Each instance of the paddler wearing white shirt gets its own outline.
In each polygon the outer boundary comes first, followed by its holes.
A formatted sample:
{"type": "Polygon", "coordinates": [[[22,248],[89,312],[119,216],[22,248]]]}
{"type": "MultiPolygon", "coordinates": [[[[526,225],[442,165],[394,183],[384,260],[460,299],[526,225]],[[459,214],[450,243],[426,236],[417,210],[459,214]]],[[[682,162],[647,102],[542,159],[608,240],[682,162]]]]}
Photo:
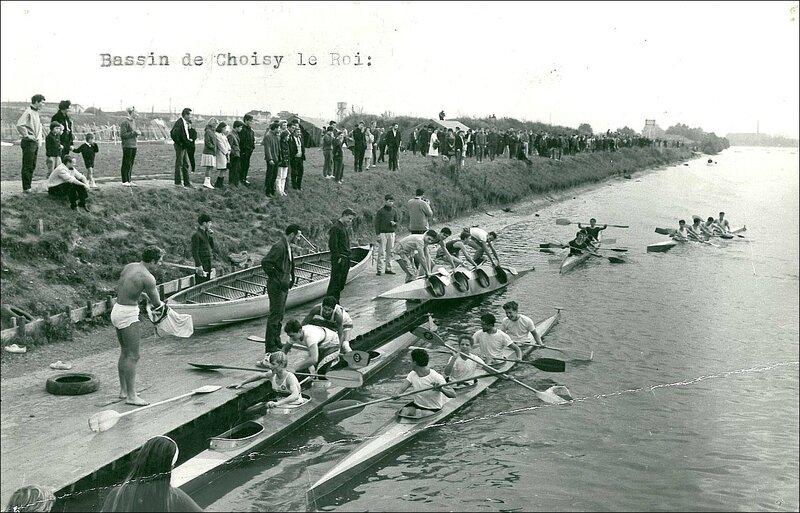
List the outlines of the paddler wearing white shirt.
{"type": "Polygon", "coordinates": [[[308,348],[308,356],[297,363],[296,370],[309,369],[310,373],[324,374],[334,365],[339,362],[339,356],[340,344],[337,333],[327,328],[313,325],[302,325],[295,319],[288,321],[284,329],[290,340],[282,348],[283,353],[288,353],[294,344],[300,344],[308,348]]]}
{"type": "Polygon", "coordinates": [[[676,232],[671,237],[681,240],[685,240],[684,241],[688,239],[688,230],[686,226],[686,220],[679,220],[679,227],[676,232]]]}
{"type": "Polygon", "coordinates": [[[522,352],[518,345],[512,341],[508,334],[496,328],[496,319],[494,315],[490,313],[486,313],[481,316],[481,325],[482,329],[476,332],[473,336],[473,340],[480,348],[481,356],[485,363],[492,365],[495,363],[502,363],[502,360],[495,360],[498,358],[506,358],[505,348],[511,348],[515,353],[514,359],[522,359],[522,352]]]}
{"type": "Polygon", "coordinates": [[[456,393],[447,383],[444,377],[436,371],[428,367],[429,361],[429,355],[424,349],[418,348],[411,351],[412,369],[406,377],[403,384],[395,391],[395,396],[402,394],[411,386],[415,391],[431,387],[437,387],[436,389],[425,391],[414,395],[414,400],[403,407],[400,411],[400,415],[410,417],[430,415],[434,412],[441,410],[445,402],[445,396],[451,398],[456,397],[456,393]]]}
{"type": "Polygon", "coordinates": [[[506,315],[501,324],[501,329],[516,343],[534,343],[537,345],[543,345],[540,336],[537,331],[535,324],[530,317],[523,315],[518,312],[518,303],[515,301],[508,301],[503,306],[506,315]]]}
{"type": "Polygon", "coordinates": [[[482,229],[477,227],[463,228],[462,233],[468,233],[470,236],[466,243],[474,249],[473,259],[476,263],[480,264],[485,253],[492,265],[499,265],[499,259],[491,243],[497,239],[497,234],[493,231],[488,233],[482,229]]]}
{"type": "Polygon", "coordinates": [[[703,240],[702,221],[701,217],[693,217],[693,225],[688,228],[688,231],[691,237],[692,236],[697,240],[703,240]]]}
{"type": "Polygon", "coordinates": [[[414,259],[415,255],[419,254],[420,269],[426,276],[431,274],[431,259],[427,247],[429,244],[433,244],[437,237],[437,233],[433,230],[428,230],[423,234],[412,234],[407,236],[401,240],[395,245],[394,250],[396,260],[406,275],[406,283],[416,279],[418,272],[416,268],[414,259]]]}
{"type": "MultiPolygon", "coordinates": [[[[460,354],[454,354],[447,363],[444,369],[445,376],[447,376],[448,381],[456,381],[467,380],[481,373],[482,367],[479,365],[485,363],[481,357],[472,353],[474,342],[472,336],[465,334],[459,337],[458,343],[460,354]]],[[[468,384],[461,384],[461,386],[467,386],[468,384]]]]}
{"type": "Polygon", "coordinates": [[[701,228],[705,234],[709,236],[713,236],[717,233],[721,233],[723,231],[718,226],[714,218],[712,217],[708,217],[706,222],[701,225],[701,228]]]}

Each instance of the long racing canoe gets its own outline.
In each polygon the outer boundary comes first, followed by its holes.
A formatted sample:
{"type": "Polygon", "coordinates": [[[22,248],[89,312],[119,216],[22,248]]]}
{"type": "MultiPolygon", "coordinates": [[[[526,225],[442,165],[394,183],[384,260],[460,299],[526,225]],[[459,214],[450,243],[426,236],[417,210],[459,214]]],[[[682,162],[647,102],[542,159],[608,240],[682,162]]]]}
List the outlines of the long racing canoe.
{"type": "MultiPolygon", "coordinates": [[[[267,276],[259,265],[219,277],[176,293],[165,302],[176,312],[191,315],[194,327],[198,328],[222,325],[266,316],[269,311],[269,299],[267,293],[267,276]]],[[[331,270],[329,252],[321,252],[300,256],[294,259],[296,282],[289,291],[286,303],[286,309],[323,297],[329,284],[331,270]]],[[[372,252],[372,247],[353,247],[351,251],[351,260],[347,283],[358,277],[370,263],[372,252]]]]}
{"type": "MultiPolygon", "coordinates": [[[[573,269],[581,264],[585,262],[594,255],[585,249],[581,254],[577,255],[570,255],[569,251],[562,261],[560,267],[560,274],[563,274],[573,269]]],[[[598,241],[595,245],[596,249],[600,247],[601,243],[598,241]]]]}
{"type": "MultiPolygon", "coordinates": [[[[211,483],[224,474],[227,469],[247,461],[252,453],[269,446],[277,442],[321,412],[323,407],[331,401],[342,399],[351,389],[332,385],[328,386],[315,386],[321,383],[315,382],[311,388],[302,392],[306,400],[301,406],[272,408],[258,418],[246,421],[231,429],[210,439],[209,448],[178,466],[172,472],[171,484],[190,494],[211,483]]],[[[362,373],[365,380],[375,375],[410,345],[420,340],[411,333],[407,332],[370,351],[369,364],[356,370],[362,373]]]]}
{"type": "MultiPolygon", "coordinates": [[[[479,378],[477,385],[456,389],[456,397],[446,401],[442,409],[432,415],[417,419],[413,419],[396,416],[378,429],[362,443],[311,486],[306,493],[307,504],[310,510],[320,498],[333,492],[354,477],[360,474],[386,456],[395,449],[432,425],[439,423],[449,417],[496,382],[501,377],[492,376],[479,378]]],[[[558,320],[561,312],[557,310],[556,314],[537,324],[537,330],[543,337],[558,320]]],[[[511,371],[516,362],[509,362],[496,368],[501,372],[511,371]]],[[[530,354],[534,348],[530,346],[523,346],[523,356],[530,354]]],[[[507,356],[513,357],[513,351],[507,349],[507,356]]]]}
{"type": "Polygon", "coordinates": [[[524,275],[534,270],[533,268],[520,270],[510,267],[494,266],[487,264],[481,264],[477,268],[469,269],[460,266],[451,271],[441,268],[428,277],[421,277],[394,288],[376,297],[380,298],[414,300],[440,300],[459,299],[487,294],[503,288],[516,281],[524,275]]]}

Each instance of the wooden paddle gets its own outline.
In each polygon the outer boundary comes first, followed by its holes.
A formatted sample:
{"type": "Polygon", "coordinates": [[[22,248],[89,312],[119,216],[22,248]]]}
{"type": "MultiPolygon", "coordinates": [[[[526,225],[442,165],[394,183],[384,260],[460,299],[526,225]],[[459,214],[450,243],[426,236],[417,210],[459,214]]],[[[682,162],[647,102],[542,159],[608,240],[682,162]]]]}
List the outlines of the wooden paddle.
{"type": "MultiPolygon", "coordinates": [[[[491,372],[494,371],[496,374],[506,376],[504,377],[537,394],[540,399],[551,404],[564,404],[565,400],[553,394],[548,394],[544,391],[538,390],[513,377],[496,370],[487,364],[476,361],[476,364],[491,372]]],[[[439,343],[454,353],[460,353],[455,349],[442,340],[438,335],[434,333],[424,334],[425,328],[418,327],[411,331],[419,337],[439,343]]]]}
{"type": "Polygon", "coordinates": [[[610,263],[618,263],[616,264],[623,263],[627,263],[627,260],[625,256],[612,255],[607,257],[610,263]]]}
{"type": "MultiPolygon", "coordinates": [[[[590,223],[582,222],[584,223],[573,222],[568,219],[563,218],[559,218],[555,220],[557,225],[564,225],[579,224],[590,225],[590,223]]],[[[621,225],[602,223],[598,223],[595,225],[605,225],[609,227],[625,228],[629,228],[629,225],[621,225]]]]}
{"type": "MultiPolygon", "coordinates": [[[[556,351],[563,353],[577,352],[582,353],[585,355],[587,352],[583,350],[575,349],[559,348],[551,346],[545,345],[541,345],[533,343],[516,342],[517,345],[524,346],[532,346],[536,349],[548,349],[556,351]]],[[[589,358],[577,358],[580,359],[584,359],[593,360],[593,351],[589,351],[589,358]]]]}
{"type": "Polygon", "coordinates": [[[197,394],[203,394],[215,392],[223,387],[217,385],[206,385],[187,393],[135,409],[121,414],[113,410],[106,410],[93,414],[88,420],[89,426],[92,431],[97,433],[109,430],[116,425],[120,418],[135,413],[157,406],[197,394]]]}
{"type": "MultiPolygon", "coordinates": [[[[565,249],[569,247],[568,245],[564,245],[549,243],[541,243],[540,246],[540,251],[547,253],[554,253],[550,248],[558,248],[565,249]]],[[[595,247],[594,250],[599,251],[604,251],[627,252],[629,248],[611,247],[595,247]]]]}
{"type": "MultiPolygon", "coordinates": [[[[363,376],[360,372],[349,369],[336,369],[328,371],[325,375],[299,372],[292,373],[299,376],[308,376],[312,377],[325,378],[334,385],[349,388],[357,388],[363,385],[363,376]]],[[[216,370],[220,369],[241,370],[263,373],[267,371],[267,369],[250,368],[242,367],[219,365],[208,364],[188,363],[190,365],[203,370],[216,370]]]]}
{"type": "MultiPolygon", "coordinates": [[[[561,360],[550,358],[540,358],[533,360],[520,360],[496,358],[499,360],[528,364],[532,365],[538,369],[547,372],[565,372],[565,362],[561,360]]],[[[453,354],[448,350],[444,350],[432,349],[415,346],[409,346],[409,350],[422,349],[428,352],[432,352],[444,354],[453,354]]],[[[459,351],[459,355],[464,354],[459,351]]]]}
{"type": "Polygon", "coordinates": [[[423,392],[440,389],[444,386],[450,386],[456,384],[470,382],[481,378],[492,377],[502,373],[496,372],[492,374],[485,374],[471,377],[471,378],[449,382],[444,385],[433,386],[407,392],[393,396],[388,396],[364,402],[356,400],[342,400],[326,404],[323,408],[323,412],[328,416],[338,421],[356,414],[363,410],[366,406],[398,399],[423,392]]]}

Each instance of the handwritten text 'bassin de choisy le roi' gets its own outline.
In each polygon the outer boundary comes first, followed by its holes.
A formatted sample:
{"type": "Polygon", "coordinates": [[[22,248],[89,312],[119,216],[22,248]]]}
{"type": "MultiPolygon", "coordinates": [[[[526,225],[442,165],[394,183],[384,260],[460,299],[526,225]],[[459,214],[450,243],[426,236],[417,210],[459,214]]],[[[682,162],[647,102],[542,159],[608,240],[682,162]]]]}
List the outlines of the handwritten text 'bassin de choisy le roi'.
{"type": "Polygon", "coordinates": [[[267,66],[277,70],[283,64],[293,63],[298,66],[308,66],[312,67],[320,65],[335,66],[372,66],[371,56],[363,56],[358,52],[352,53],[330,52],[325,53],[323,57],[299,52],[295,54],[289,59],[285,61],[286,55],[267,55],[254,52],[247,54],[238,54],[229,52],[206,55],[195,55],[188,52],[178,59],[171,58],[167,55],[156,55],[154,51],[144,55],[117,55],[106,53],[99,54],[101,68],[122,67],[153,67],[179,65],[186,67],[214,66],[225,67],[236,67],[249,66],[256,67],[267,66]]]}

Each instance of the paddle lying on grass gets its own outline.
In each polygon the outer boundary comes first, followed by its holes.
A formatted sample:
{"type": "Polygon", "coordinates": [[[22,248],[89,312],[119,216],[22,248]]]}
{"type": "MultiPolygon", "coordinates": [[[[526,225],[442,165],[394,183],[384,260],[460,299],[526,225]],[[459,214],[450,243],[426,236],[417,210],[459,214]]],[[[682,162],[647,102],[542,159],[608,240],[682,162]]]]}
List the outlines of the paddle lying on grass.
{"type": "MultiPolygon", "coordinates": [[[[559,348],[547,345],[541,345],[533,343],[516,342],[517,345],[522,346],[532,346],[539,349],[547,349],[557,351],[563,353],[581,353],[586,356],[587,352],[579,349],[559,348]]],[[[588,358],[584,357],[574,358],[576,359],[593,360],[593,351],[588,351],[588,358]]]]}
{"type": "MultiPolygon", "coordinates": [[[[366,406],[398,399],[423,392],[441,389],[442,386],[432,386],[416,390],[414,390],[393,396],[388,396],[364,402],[356,400],[342,400],[327,404],[323,408],[323,412],[334,420],[341,420],[356,414],[363,410],[366,406]]],[[[471,382],[477,379],[496,376],[503,373],[496,372],[491,374],[485,374],[476,376],[466,379],[448,382],[445,386],[449,386],[462,383],[471,382]]]]}
{"type": "MultiPolygon", "coordinates": [[[[359,372],[349,369],[335,369],[328,371],[325,375],[299,372],[293,372],[294,375],[325,378],[334,385],[349,388],[357,388],[363,385],[363,375],[359,372]]],[[[189,363],[190,365],[203,370],[216,370],[220,369],[241,370],[264,373],[266,369],[251,368],[231,366],[207,364],[189,363]]]]}
{"type": "MultiPolygon", "coordinates": [[[[555,220],[557,225],[567,225],[576,224],[591,225],[587,222],[573,222],[568,219],[563,218],[559,218],[555,220]]],[[[606,225],[609,227],[625,228],[629,228],[629,225],[621,225],[602,223],[597,222],[596,225],[606,225]]]]}
{"type": "MultiPolygon", "coordinates": [[[[541,391],[536,389],[513,377],[501,372],[486,364],[476,361],[477,364],[484,369],[502,376],[537,394],[542,401],[554,404],[562,404],[567,401],[553,393],[548,388],[548,391],[541,391]]],[[[422,327],[418,327],[412,330],[412,333],[421,338],[428,340],[432,340],[442,345],[454,353],[459,353],[459,351],[446,343],[436,333],[425,333],[426,329],[422,327]]],[[[565,390],[567,387],[559,387],[565,390]]],[[[569,394],[568,389],[566,394],[569,394]]]]}
{"type": "Polygon", "coordinates": [[[121,414],[113,410],[106,410],[93,414],[88,420],[90,429],[94,432],[101,432],[106,431],[116,425],[120,418],[135,413],[157,406],[197,394],[203,394],[215,392],[223,387],[217,385],[206,385],[191,392],[135,409],[121,414]]]}
{"type": "MultiPolygon", "coordinates": [[[[565,363],[564,361],[552,358],[540,358],[533,360],[516,360],[497,358],[500,360],[519,363],[528,364],[533,366],[540,370],[547,372],[565,372],[565,363]]],[[[409,350],[422,349],[428,352],[447,354],[452,354],[450,350],[443,350],[426,348],[415,346],[409,346],[409,350]]]]}

